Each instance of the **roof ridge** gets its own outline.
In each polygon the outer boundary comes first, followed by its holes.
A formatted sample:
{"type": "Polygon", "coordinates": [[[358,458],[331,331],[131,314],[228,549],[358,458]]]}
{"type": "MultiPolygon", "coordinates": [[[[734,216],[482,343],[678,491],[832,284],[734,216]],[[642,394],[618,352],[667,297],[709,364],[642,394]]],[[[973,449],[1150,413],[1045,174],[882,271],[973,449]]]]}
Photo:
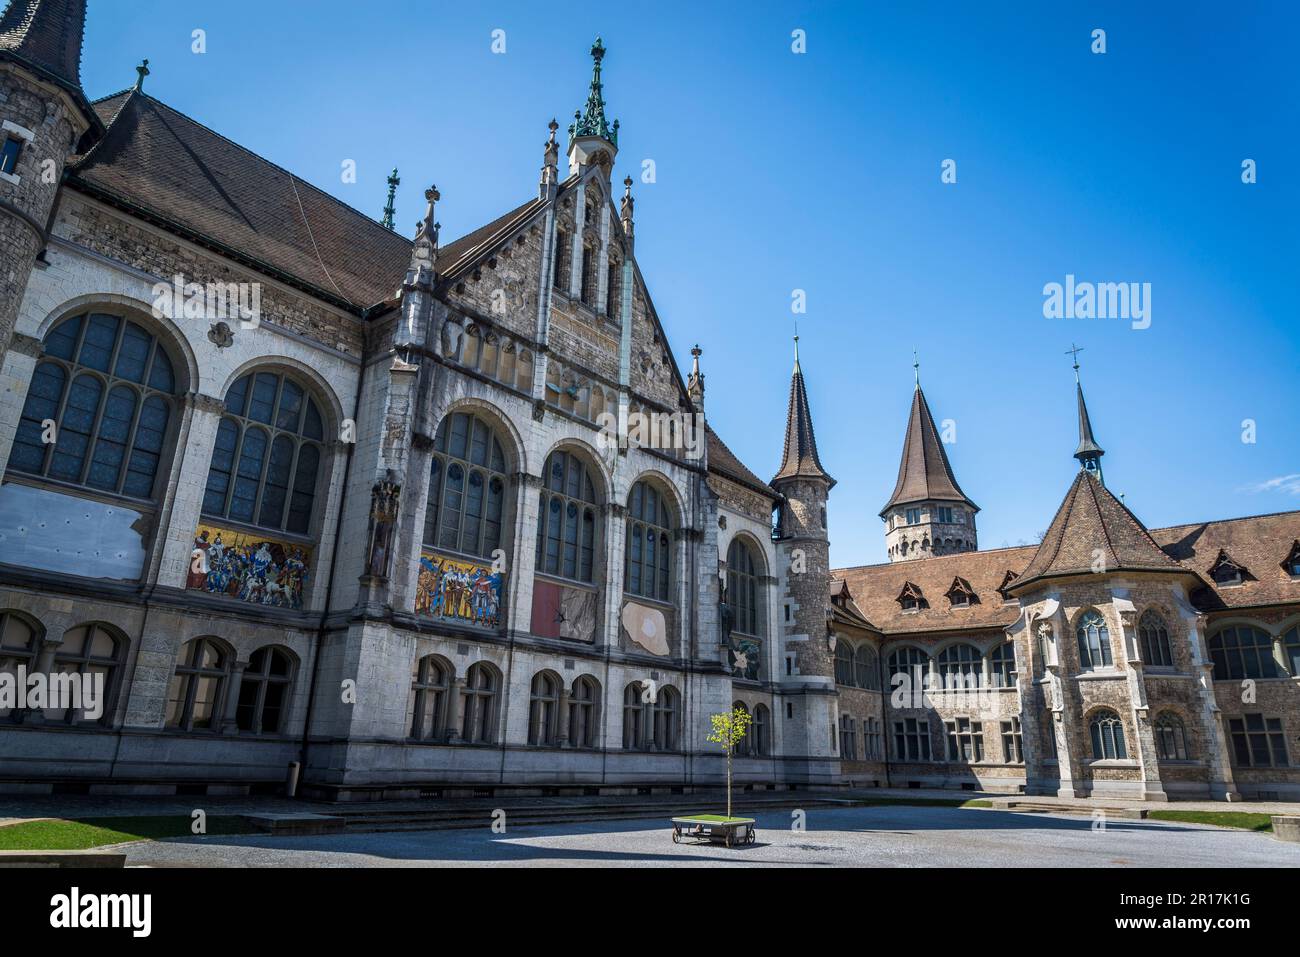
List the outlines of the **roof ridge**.
{"type": "Polygon", "coordinates": [[[1266,518],[1285,516],[1295,516],[1300,519],[1300,509],[1294,509],[1281,511],[1231,517],[1232,518],[1186,522],[1168,526],[1163,526],[1150,529],[1151,533],[1177,530],[1199,526],[1222,524],[1266,518]]]}

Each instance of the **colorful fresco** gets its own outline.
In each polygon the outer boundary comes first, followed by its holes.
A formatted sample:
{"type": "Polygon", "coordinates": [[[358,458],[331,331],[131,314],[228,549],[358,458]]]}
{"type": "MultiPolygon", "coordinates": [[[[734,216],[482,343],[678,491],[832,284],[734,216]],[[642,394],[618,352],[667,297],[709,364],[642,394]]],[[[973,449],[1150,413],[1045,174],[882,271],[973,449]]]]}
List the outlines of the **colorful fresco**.
{"type": "Polygon", "coordinates": [[[490,564],[446,557],[431,551],[423,551],[419,560],[420,568],[417,581],[415,609],[416,613],[487,627],[499,627],[502,622],[501,604],[503,585],[503,574],[494,570],[490,564]]]}
{"type": "Polygon", "coordinates": [[[197,528],[186,587],[201,590],[255,604],[299,610],[303,607],[304,592],[310,570],[312,550],[308,547],[269,539],[257,534],[204,524],[197,528]]]}

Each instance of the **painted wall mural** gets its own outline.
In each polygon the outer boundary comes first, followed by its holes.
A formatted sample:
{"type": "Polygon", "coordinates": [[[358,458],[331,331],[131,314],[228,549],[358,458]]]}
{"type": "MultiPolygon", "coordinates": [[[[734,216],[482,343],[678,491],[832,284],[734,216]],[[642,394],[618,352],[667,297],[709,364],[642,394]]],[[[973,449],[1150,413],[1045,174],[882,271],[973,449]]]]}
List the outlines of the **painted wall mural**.
{"type": "Polygon", "coordinates": [[[415,606],[416,613],[495,629],[502,624],[502,598],[504,574],[493,570],[490,564],[445,556],[426,549],[420,555],[415,606]]]}
{"type": "Polygon", "coordinates": [[[656,655],[668,655],[670,651],[668,640],[668,625],[663,610],[627,600],[622,611],[621,620],[624,635],[642,649],[656,655]]]}
{"type": "Polygon", "coordinates": [[[758,680],[760,676],[761,654],[761,644],[759,639],[732,632],[728,639],[729,659],[733,677],[750,680],[758,680]]]}
{"type": "Polygon", "coordinates": [[[595,642],[600,595],[593,589],[567,586],[537,576],[533,582],[532,633],[542,637],[559,638],[590,643],[595,642]]]}
{"type": "Polygon", "coordinates": [[[197,529],[186,587],[262,605],[300,610],[312,562],[312,549],[306,546],[269,539],[255,533],[201,523],[197,529]]]}

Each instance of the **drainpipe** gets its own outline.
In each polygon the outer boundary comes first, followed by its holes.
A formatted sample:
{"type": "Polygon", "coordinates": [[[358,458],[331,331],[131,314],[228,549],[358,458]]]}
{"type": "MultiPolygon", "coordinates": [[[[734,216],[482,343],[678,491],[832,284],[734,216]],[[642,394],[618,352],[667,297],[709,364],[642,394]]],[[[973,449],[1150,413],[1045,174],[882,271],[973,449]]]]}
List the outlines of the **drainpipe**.
{"type": "Polygon", "coordinates": [[[889,750],[889,732],[886,705],[888,694],[884,680],[884,657],[881,653],[883,645],[877,651],[878,686],[881,688],[880,695],[881,727],[881,742],[882,756],[885,772],[885,784],[887,788],[892,786],[890,773],[889,750]]]}
{"type": "MultiPolygon", "coordinates": [[[[297,795],[301,797],[308,770],[309,737],[320,667],[321,653],[334,586],[344,512],[343,501],[347,494],[356,444],[355,440],[348,444],[345,463],[340,501],[331,551],[331,564],[319,623],[316,631],[315,652],[308,691],[307,708],[299,753],[300,768],[297,795]]],[[[360,407],[366,379],[367,366],[363,359],[359,374],[352,418],[354,425],[358,420],[360,407]]]]}

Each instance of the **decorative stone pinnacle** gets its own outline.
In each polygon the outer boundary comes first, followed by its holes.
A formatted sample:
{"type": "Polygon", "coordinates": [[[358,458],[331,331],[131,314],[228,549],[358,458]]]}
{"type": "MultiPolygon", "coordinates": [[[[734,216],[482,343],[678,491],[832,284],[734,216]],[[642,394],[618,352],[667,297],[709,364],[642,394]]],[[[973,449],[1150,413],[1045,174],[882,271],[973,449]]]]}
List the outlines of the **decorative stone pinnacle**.
{"type": "Polygon", "coordinates": [[[593,61],[593,71],[588,98],[584,111],[575,111],[575,123],[570,132],[570,136],[599,136],[617,147],[618,122],[615,121],[612,130],[606,118],[601,75],[601,64],[606,51],[598,36],[590,51],[593,61]]]}
{"type": "Polygon", "coordinates": [[[387,180],[388,186],[387,203],[383,211],[382,224],[390,230],[394,229],[395,208],[394,204],[396,188],[400,183],[397,168],[394,168],[387,180]]]}

